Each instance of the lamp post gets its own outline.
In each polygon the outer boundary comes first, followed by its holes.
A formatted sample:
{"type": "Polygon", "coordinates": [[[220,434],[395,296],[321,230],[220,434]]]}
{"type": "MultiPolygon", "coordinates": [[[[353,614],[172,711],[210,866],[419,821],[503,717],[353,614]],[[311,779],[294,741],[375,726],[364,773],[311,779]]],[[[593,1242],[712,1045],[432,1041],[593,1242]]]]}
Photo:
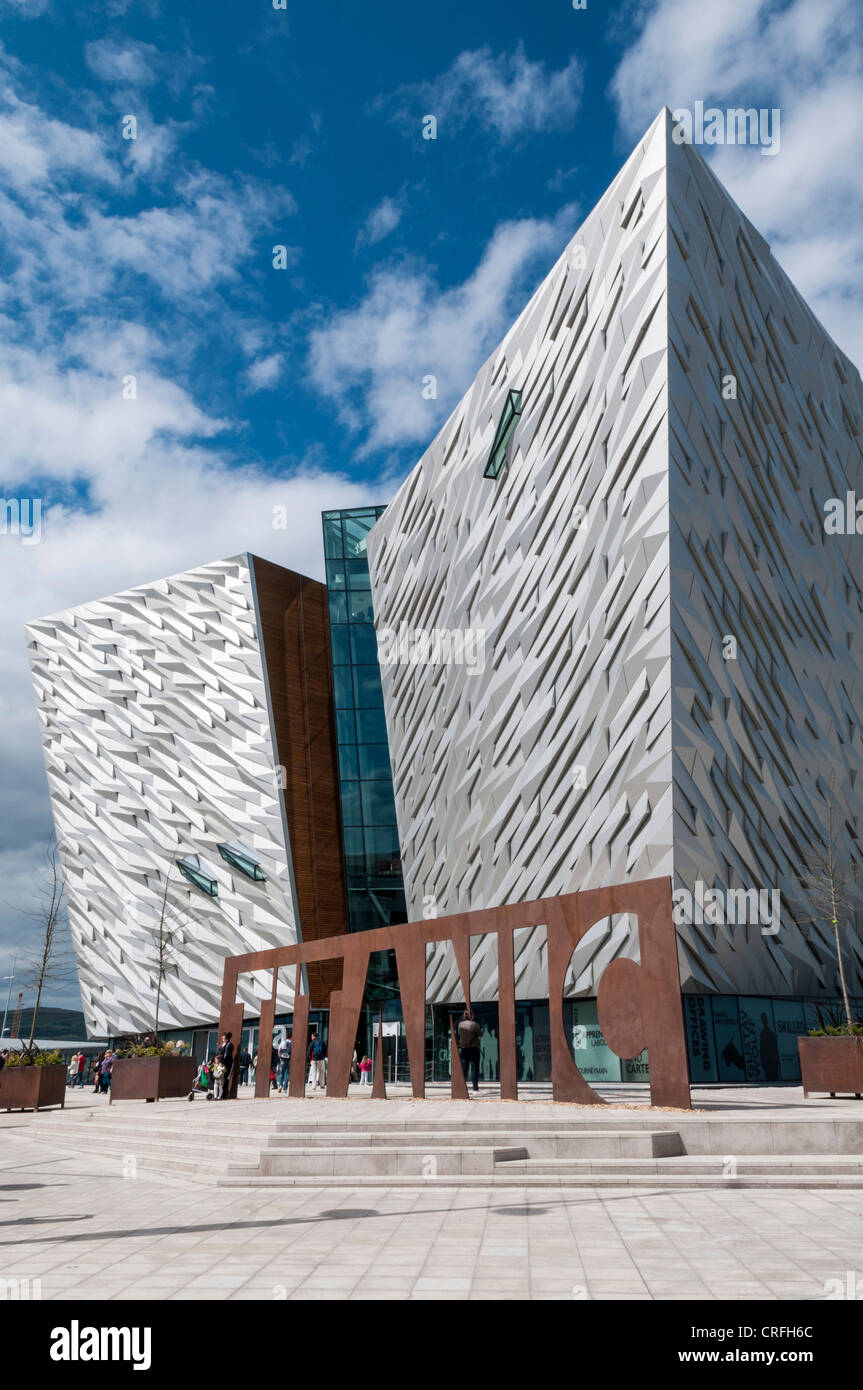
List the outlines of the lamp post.
{"type": "Polygon", "coordinates": [[[3,1018],[2,1030],[0,1030],[0,1037],[5,1036],[8,1011],[11,995],[12,985],[14,981],[14,974],[16,959],[13,955],[12,964],[12,974],[2,978],[9,979],[9,984],[3,1018]]]}

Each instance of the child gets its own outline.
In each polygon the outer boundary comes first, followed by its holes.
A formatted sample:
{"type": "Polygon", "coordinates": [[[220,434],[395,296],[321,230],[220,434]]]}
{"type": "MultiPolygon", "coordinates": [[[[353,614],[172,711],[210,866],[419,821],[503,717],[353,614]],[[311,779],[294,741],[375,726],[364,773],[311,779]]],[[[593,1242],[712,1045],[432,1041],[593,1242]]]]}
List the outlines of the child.
{"type": "Polygon", "coordinates": [[[213,1093],[215,1101],[223,1098],[223,1090],[224,1078],[226,1074],[226,1065],[218,1058],[212,1068],[213,1084],[213,1093]]]}
{"type": "Polygon", "coordinates": [[[360,1085],[370,1085],[370,1076],[372,1068],[372,1063],[368,1056],[364,1055],[359,1066],[360,1074],[360,1085]]]}

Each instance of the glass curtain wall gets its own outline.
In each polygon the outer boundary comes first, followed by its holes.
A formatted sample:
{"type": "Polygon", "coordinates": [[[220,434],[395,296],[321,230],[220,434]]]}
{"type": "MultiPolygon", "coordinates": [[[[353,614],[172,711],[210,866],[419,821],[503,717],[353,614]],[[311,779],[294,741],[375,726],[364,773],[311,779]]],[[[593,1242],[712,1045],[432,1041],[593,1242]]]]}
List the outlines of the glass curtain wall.
{"type": "MultiPolygon", "coordinates": [[[[383,700],[375,632],[366,545],[367,534],[385,509],[378,506],[323,513],[323,523],[338,750],[341,807],[346,870],[348,923],[351,931],[368,930],[407,919],[383,700]]],[[[372,1007],[399,1006],[395,967],[387,952],[372,956],[366,1002],[372,1007]]]]}

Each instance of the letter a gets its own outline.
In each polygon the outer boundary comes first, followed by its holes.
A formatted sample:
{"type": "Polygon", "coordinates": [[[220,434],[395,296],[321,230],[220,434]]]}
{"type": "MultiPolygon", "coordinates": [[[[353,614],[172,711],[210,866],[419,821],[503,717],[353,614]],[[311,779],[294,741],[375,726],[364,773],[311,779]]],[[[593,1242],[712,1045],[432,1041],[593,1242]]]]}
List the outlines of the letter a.
{"type": "Polygon", "coordinates": [[[845,528],[845,506],[842,500],[838,498],[830,498],[824,505],[824,509],[827,514],[824,520],[824,533],[831,535],[844,534],[845,528]]]}

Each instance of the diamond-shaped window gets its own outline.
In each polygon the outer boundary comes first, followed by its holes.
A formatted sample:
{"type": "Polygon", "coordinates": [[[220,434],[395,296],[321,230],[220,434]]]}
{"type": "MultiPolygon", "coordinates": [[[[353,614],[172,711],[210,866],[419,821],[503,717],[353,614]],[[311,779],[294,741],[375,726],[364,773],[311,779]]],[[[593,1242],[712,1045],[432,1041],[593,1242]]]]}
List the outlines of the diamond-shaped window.
{"type": "Polygon", "coordinates": [[[232,867],[254,880],[265,881],[266,877],[260,863],[252,853],[244,847],[235,843],[230,842],[217,845],[221,858],[232,867]]]}
{"type": "Polygon", "coordinates": [[[202,866],[198,855],[189,855],[176,861],[178,868],[185,879],[213,898],[218,897],[218,882],[202,866]]]}
{"type": "Polygon", "coordinates": [[[486,478],[497,479],[506,464],[507,449],[522,411],[522,391],[510,390],[508,394],[495,436],[490,456],[484,474],[486,478]]]}

